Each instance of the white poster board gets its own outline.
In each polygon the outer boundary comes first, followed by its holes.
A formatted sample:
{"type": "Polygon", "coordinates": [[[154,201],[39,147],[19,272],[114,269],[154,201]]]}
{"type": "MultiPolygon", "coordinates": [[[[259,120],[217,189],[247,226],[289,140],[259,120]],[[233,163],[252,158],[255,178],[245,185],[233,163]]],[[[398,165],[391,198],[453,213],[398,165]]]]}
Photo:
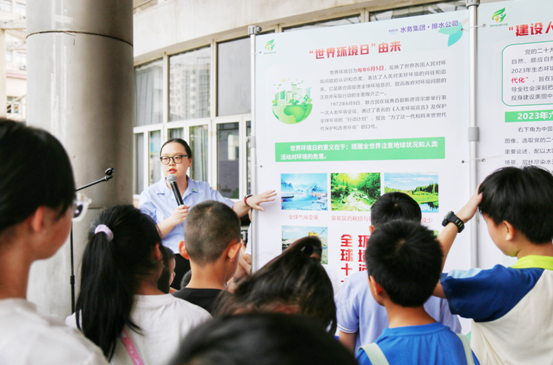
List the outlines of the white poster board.
{"type": "MultiPolygon", "coordinates": [[[[469,197],[467,128],[468,124],[468,36],[461,28],[468,23],[468,11],[295,32],[257,36],[256,80],[258,191],[277,189],[277,202],[264,205],[265,212],[258,215],[259,267],[281,253],[284,247],[299,238],[310,234],[319,236],[324,244],[323,263],[337,291],[346,276],[365,269],[364,252],[369,235],[370,207],[376,198],[388,191],[406,191],[419,202],[423,212],[423,223],[435,231],[442,230],[441,219],[450,210],[458,210],[469,197]]],[[[445,269],[468,269],[470,265],[469,234],[459,235],[445,269]]]]}
{"type": "MultiPolygon", "coordinates": [[[[478,163],[478,177],[480,182],[496,169],[507,166],[539,165],[553,172],[553,24],[551,16],[553,12],[553,2],[549,0],[526,0],[484,4],[479,7],[478,90],[478,124],[480,128],[480,141],[478,149],[478,157],[485,160],[478,163]]],[[[481,220],[479,230],[479,255],[480,267],[489,268],[496,264],[512,265],[515,259],[507,258],[495,246],[489,237],[485,223],[481,220]]]]}

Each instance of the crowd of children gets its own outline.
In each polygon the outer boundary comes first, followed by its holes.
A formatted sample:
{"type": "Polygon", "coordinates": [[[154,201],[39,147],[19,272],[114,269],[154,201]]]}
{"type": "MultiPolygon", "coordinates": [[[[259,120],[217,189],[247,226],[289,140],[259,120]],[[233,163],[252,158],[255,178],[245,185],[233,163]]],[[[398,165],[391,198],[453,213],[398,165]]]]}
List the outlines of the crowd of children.
{"type": "Polygon", "coordinates": [[[537,167],[503,168],[488,176],[464,207],[447,215],[440,236],[422,225],[420,207],[411,197],[399,192],[383,194],[372,207],[370,237],[365,255],[367,271],[351,276],[336,294],[321,261],[322,243],[316,236],[300,239],[258,271],[249,274],[251,262],[241,241],[239,216],[226,204],[210,200],[194,205],[186,215],[184,239],[177,245],[181,256],[190,261],[191,270],[183,277],[180,291],[169,287],[175,276],[174,251],[164,248],[156,222],[133,206],[113,206],[102,212],[92,224],[82,262],[80,290],[75,312],[64,322],[40,313],[25,299],[31,263],[53,256],[67,238],[74,213],[75,186],[69,158],[60,143],[47,132],[0,119],[0,299],[0,364],[169,364],[173,365],[374,364],[410,365],[419,364],[553,364],[553,174],[537,167]],[[454,240],[479,209],[494,243],[504,254],[519,258],[515,266],[441,273],[454,240]],[[470,343],[462,334],[457,315],[473,319],[470,343]],[[38,165],[30,156],[42,156],[38,165]],[[26,179],[31,168],[35,179],[26,179]]]}

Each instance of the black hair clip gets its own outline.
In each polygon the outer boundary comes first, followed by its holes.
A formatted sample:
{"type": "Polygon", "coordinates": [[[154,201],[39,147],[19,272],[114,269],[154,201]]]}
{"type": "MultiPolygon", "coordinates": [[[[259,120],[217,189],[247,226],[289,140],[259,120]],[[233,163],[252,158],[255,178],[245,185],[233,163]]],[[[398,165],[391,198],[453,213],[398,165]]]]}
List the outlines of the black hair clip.
{"type": "Polygon", "coordinates": [[[318,247],[313,247],[315,246],[309,244],[302,247],[300,251],[304,253],[308,256],[315,254],[321,255],[322,253],[322,248],[318,247]]]}

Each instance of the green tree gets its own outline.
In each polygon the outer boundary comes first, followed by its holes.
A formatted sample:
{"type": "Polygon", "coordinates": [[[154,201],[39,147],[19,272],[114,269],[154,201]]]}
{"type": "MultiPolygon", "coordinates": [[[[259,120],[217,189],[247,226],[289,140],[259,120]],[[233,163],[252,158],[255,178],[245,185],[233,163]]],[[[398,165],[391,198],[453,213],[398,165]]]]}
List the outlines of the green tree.
{"type": "Polygon", "coordinates": [[[362,175],[363,177],[358,185],[358,189],[362,190],[371,199],[377,199],[380,194],[380,187],[381,189],[380,180],[380,173],[367,173],[362,175]]]}

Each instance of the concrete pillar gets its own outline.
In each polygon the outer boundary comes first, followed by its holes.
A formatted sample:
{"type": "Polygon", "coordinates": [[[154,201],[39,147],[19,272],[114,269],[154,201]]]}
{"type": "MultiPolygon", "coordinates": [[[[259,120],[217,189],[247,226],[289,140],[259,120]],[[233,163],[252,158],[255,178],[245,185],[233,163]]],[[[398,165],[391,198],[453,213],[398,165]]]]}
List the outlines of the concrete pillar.
{"type": "MultiPolygon", "coordinates": [[[[27,0],[27,50],[28,100],[27,124],[51,131],[61,141],[67,150],[73,166],[77,188],[102,177],[107,167],[115,168],[114,179],[82,191],[93,200],[87,218],[74,226],[75,265],[78,285],[81,257],[86,241],[86,232],[91,221],[103,208],[116,204],[132,204],[133,145],[132,130],[134,116],[133,23],[133,0],[27,0]]],[[[36,303],[40,312],[64,316],[69,315],[71,307],[69,244],[67,242],[53,258],[33,264],[27,298],[36,303]]]]}
{"type": "Polygon", "coordinates": [[[7,95],[6,86],[7,82],[6,69],[6,52],[5,31],[2,29],[0,29],[0,117],[6,117],[7,113],[7,95]]]}

